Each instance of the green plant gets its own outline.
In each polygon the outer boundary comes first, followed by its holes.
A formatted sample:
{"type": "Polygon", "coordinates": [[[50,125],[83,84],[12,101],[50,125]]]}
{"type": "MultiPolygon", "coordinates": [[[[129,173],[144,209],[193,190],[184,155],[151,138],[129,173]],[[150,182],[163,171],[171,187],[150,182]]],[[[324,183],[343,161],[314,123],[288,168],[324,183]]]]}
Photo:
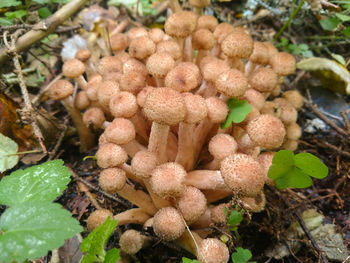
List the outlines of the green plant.
{"type": "Polygon", "coordinates": [[[288,187],[303,188],[308,187],[312,185],[312,181],[311,177],[319,179],[325,178],[328,174],[328,170],[327,166],[320,161],[317,157],[309,153],[301,153],[294,155],[292,151],[286,150],[281,150],[275,154],[268,172],[268,178],[274,179],[277,189],[284,189],[288,187]]]}
{"type": "Polygon", "coordinates": [[[248,103],[246,100],[241,100],[234,98],[230,98],[227,103],[229,110],[230,110],[228,114],[225,122],[221,124],[221,128],[223,129],[227,128],[233,123],[239,123],[243,121],[250,112],[251,112],[252,108],[248,103]]]}
{"type": "Polygon", "coordinates": [[[324,30],[331,31],[338,29],[342,31],[342,34],[346,37],[350,37],[350,7],[349,1],[334,1],[334,3],[337,3],[342,5],[342,12],[334,12],[330,13],[328,17],[325,18],[320,20],[319,22],[321,26],[324,30]]]}
{"type": "Polygon", "coordinates": [[[283,51],[292,53],[293,54],[297,55],[301,55],[305,58],[308,58],[313,57],[313,53],[310,49],[308,45],[303,43],[295,45],[295,44],[290,43],[290,41],[286,38],[282,37],[280,41],[276,46],[282,49],[283,51]]]}
{"type": "MultiPolygon", "coordinates": [[[[235,210],[232,210],[228,218],[227,224],[228,224],[230,231],[234,232],[237,239],[241,238],[240,237],[238,231],[238,227],[241,222],[242,222],[243,218],[242,212],[243,214],[244,212],[244,210],[239,211],[235,210]]],[[[227,210],[228,209],[224,208],[224,213],[227,218],[227,210]]]]}
{"type": "Polygon", "coordinates": [[[252,257],[250,250],[246,249],[241,248],[243,247],[238,247],[236,250],[236,252],[232,253],[231,258],[233,263],[256,263],[256,261],[249,261],[252,257]]]}
{"type": "Polygon", "coordinates": [[[118,6],[123,5],[129,10],[134,13],[136,13],[143,16],[155,15],[157,14],[157,10],[152,7],[153,2],[155,2],[155,0],[109,0],[107,5],[111,5],[118,6]],[[138,8],[138,10],[135,9],[138,8]]]}
{"type": "Polygon", "coordinates": [[[191,259],[184,257],[182,257],[182,263],[201,263],[201,262],[197,260],[191,259]]]}
{"type": "Polygon", "coordinates": [[[0,262],[24,261],[26,259],[34,259],[46,255],[49,250],[56,248],[62,245],[65,239],[69,238],[83,230],[78,221],[72,218],[70,213],[62,208],[59,204],[53,202],[63,191],[67,186],[70,181],[70,174],[67,168],[63,164],[63,160],[54,160],[22,170],[18,170],[3,178],[0,182],[0,204],[8,206],[5,212],[1,215],[0,222],[0,262]]]}
{"type": "Polygon", "coordinates": [[[112,249],[107,252],[105,251],[105,247],[108,240],[110,236],[116,227],[117,225],[117,220],[112,220],[109,216],[104,223],[99,226],[86,237],[81,244],[81,252],[87,253],[82,260],[82,263],[91,263],[96,262],[111,263],[115,263],[119,258],[119,250],[115,248],[112,249]]]}

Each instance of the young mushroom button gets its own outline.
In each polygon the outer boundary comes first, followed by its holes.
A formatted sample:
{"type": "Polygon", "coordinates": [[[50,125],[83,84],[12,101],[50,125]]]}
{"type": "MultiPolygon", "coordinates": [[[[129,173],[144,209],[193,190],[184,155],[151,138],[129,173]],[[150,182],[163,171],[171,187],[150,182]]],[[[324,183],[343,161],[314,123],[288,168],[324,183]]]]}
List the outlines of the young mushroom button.
{"type": "Polygon", "coordinates": [[[180,237],[185,231],[185,224],[183,219],[182,216],[178,210],[172,207],[166,207],[161,209],[154,215],[153,229],[156,235],[160,238],[167,241],[171,241],[176,239],[180,237]]]}

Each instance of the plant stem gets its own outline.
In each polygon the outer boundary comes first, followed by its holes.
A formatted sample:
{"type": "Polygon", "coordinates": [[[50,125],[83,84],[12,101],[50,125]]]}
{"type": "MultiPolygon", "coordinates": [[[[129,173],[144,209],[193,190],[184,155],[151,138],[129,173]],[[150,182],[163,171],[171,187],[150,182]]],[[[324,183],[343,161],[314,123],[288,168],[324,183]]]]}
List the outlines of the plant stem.
{"type": "Polygon", "coordinates": [[[8,154],[4,156],[13,156],[22,154],[37,153],[42,152],[42,150],[32,150],[28,151],[19,152],[12,154],[8,154]]]}
{"type": "Polygon", "coordinates": [[[284,31],[285,30],[287,26],[289,26],[292,21],[303,5],[304,5],[305,1],[306,0],[302,0],[297,7],[293,12],[286,23],[282,26],[278,33],[275,35],[274,40],[276,41],[284,31]]]}

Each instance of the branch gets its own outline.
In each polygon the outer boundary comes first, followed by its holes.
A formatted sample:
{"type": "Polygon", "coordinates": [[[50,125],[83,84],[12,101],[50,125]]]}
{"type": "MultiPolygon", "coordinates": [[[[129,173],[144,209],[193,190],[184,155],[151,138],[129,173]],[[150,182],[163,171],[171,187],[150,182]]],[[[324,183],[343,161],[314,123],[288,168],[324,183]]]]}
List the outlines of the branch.
{"type": "MultiPolygon", "coordinates": [[[[18,39],[15,45],[15,52],[19,53],[27,49],[34,43],[44,38],[51,33],[54,32],[57,27],[81,8],[88,0],[73,0],[65,5],[54,14],[48,18],[40,22],[33,26],[32,30],[31,30],[22,36],[18,39]]],[[[7,53],[6,48],[0,49],[0,66],[10,58],[10,57],[7,53]]]]}

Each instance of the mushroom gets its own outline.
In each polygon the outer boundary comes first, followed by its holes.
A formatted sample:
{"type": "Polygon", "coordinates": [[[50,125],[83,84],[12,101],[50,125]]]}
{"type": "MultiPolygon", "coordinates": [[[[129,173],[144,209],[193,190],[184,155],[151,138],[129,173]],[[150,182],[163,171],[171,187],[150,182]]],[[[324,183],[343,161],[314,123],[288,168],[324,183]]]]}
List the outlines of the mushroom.
{"type": "Polygon", "coordinates": [[[74,58],[75,59],[70,59],[64,62],[62,69],[62,72],[65,77],[73,79],[77,82],[79,87],[84,90],[87,88],[87,83],[84,77],[83,78],[83,74],[85,71],[85,66],[83,62],[79,60],[74,58]]]}
{"type": "Polygon", "coordinates": [[[147,247],[150,243],[150,239],[147,236],[143,235],[138,231],[132,229],[128,229],[130,230],[127,230],[120,236],[119,243],[121,250],[130,255],[134,255],[135,254],[143,248],[147,247]]]}
{"type": "Polygon", "coordinates": [[[171,241],[176,239],[180,237],[185,231],[185,225],[184,220],[182,216],[178,210],[172,207],[166,207],[159,210],[154,216],[153,229],[156,235],[161,239],[167,241],[171,241]]]}
{"type": "Polygon", "coordinates": [[[87,220],[87,227],[90,232],[91,232],[95,229],[100,225],[105,222],[105,220],[109,217],[113,217],[113,213],[106,209],[99,209],[97,210],[96,210],[90,214],[87,220]]]}

